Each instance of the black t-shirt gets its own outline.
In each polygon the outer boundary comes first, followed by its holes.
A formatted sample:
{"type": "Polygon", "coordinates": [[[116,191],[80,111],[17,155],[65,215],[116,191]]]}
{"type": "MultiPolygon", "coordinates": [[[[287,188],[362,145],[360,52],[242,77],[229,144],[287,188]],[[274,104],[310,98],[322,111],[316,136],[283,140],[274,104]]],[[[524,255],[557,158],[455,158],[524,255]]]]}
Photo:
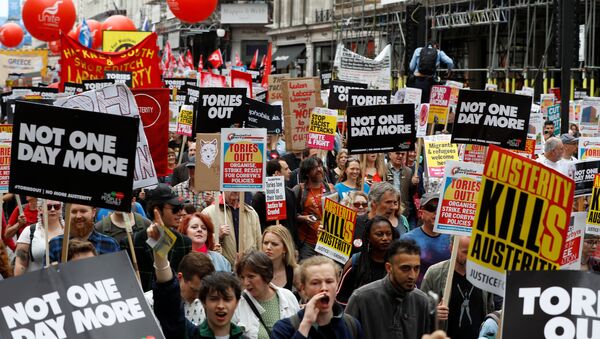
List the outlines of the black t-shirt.
{"type": "Polygon", "coordinates": [[[321,326],[318,327],[318,332],[325,338],[336,338],[336,336],[335,332],[331,323],[329,323],[329,324],[321,326]]]}
{"type": "Polygon", "coordinates": [[[461,274],[454,272],[451,298],[449,307],[448,332],[448,336],[452,338],[470,339],[474,339],[478,338],[480,326],[486,314],[483,303],[482,291],[474,286],[461,274]]]}

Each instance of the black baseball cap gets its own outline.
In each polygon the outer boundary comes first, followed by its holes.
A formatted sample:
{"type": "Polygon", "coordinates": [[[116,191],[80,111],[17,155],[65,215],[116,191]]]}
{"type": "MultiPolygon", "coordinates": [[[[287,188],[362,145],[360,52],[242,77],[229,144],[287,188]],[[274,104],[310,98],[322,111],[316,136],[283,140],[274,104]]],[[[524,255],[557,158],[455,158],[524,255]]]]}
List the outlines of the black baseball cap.
{"type": "Polygon", "coordinates": [[[171,187],[163,183],[159,183],[155,189],[150,190],[146,191],[146,200],[151,201],[157,201],[175,206],[183,205],[185,203],[185,199],[178,196],[171,190],[171,187]]]}

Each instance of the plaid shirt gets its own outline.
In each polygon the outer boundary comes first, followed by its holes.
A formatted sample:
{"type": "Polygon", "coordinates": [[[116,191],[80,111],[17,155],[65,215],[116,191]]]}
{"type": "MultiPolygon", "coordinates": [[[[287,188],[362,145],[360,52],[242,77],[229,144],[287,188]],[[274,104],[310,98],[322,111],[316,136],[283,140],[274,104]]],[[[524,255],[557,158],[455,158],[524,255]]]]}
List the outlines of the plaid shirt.
{"type": "MultiPolygon", "coordinates": [[[[120,251],[120,247],[116,241],[111,237],[104,235],[93,230],[87,240],[91,242],[95,247],[98,255],[120,251]]],[[[49,243],[49,256],[51,262],[61,262],[62,249],[63,235],[59,235],[51,239],[49,243]]],[[[71,237],[71,239],[75,237],[71,237]]]]}
{"type": "Polygon", "coordinates": [[[192,203],[195,208],[201,210],[206,207],[205,203],[203,199],[203,192],[196,192],[193,187],[190,187],[190,179],[182,182],[172,187],[172,191],[179,197],[192,203]]]}
{"type": "MultiPolygon", "coordinates": [[[[134,246],[142,287],[144,291],[151,290],[152,284],[155,280],[155,273],[153,265],[154,262],[153,251],[146,243],[147,237],[146,229],[135,232],[133,239],[134,246]]],[[[176,240],[168,255],[170,266],[175,270],[177,270],[180,262],[184,256],[190,252],[192,248],[191,241],[189,238],[173,230],[176,240]]],[[[126,250],[128,254],[130,254],[127,240],[126,238],[121,241],[121,249],[126,250]]]]}

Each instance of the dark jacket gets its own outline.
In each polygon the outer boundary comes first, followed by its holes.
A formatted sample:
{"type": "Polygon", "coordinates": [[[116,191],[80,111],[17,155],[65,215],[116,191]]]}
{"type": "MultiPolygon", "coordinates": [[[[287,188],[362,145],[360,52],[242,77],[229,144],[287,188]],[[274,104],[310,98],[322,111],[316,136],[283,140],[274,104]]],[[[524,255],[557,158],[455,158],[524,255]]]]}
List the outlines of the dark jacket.
{"type": "MultiPolygon", "coordinates": [[[[333,309],[334,315],[330,322],[335,333],[335,338],[325,338],[322,333],[318,331],[315,325],[310,329],[308,337],[304,337],[292,324],[289,318],[282,319],[276,322],[272,330],[272,339],[302,339],[306,338],[315,339],[353,339],[351,331],[346,324],[343,318],[343,310],[339,304],[335,304],[333,309]]],[[[355,339],[362,338],[362,328],[360,322],[353,318],[352,320],[355,322],[358,334],[358,338],[353,338],[355,339]]],[[[300,310],[297,314],[301,322],[304,315],[304,310],[300,310]]]]}
{"type": "MultiPolygon", "coordinates": [[[[285,220],[280,220],[280,223],[287,228],[291,235],[297,248],[301,243],[299,240],[296,225],[296,202],[292,190],[286,187],[285,189],[286,209],[287,216],[285,220]]],[[[276,224],[276,221],[266,221],[266,198],[264,192],[258,191],[253,197],[251,205],[258,214],[262,232],[267,227],[276,224]]]]}

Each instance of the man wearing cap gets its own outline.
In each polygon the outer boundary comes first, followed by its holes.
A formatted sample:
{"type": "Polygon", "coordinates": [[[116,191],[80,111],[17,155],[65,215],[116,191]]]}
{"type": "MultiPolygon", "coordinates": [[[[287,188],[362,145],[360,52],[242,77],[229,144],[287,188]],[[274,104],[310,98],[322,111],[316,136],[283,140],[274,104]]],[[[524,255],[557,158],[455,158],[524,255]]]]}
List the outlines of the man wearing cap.
{"type": "Polygon", "coordinates": [[[430,266],[450,258],[450,236],[446,234],[441,234],[434,231],[434,225],[439,198],[439,194],[426,193],[421,199],[421,205],[418,212],[418,217],[422,222],[422,226],[411,231],[401,236],[401,239],[412,239],[418,244],[421,250],[421,269],[417,281],[417,286],[420,286],[424,274],[430,266]]]}
{"type": "Polygon", "coordinates": [[[178,197],[188,201],[193,204],[196,209],[200,211],[206,207],[204,201],[202,192],[196,191],[194,186],[195,184],[195,156],[192,156],[189,160],[185,165],[188,171],[189,177],[188,179],[172,187],[172,190],[178,197]]]}
{"type": "Polygon", "coordinates": [[[574,155],[576,154],[578,148],[578,144],[579,138],[574,137],[574,136],[569,133],[565,133],[560,136],[560,138],[562,142],[564,147],[563,160],[572,161],[572,162],[577,161],[577,159],[574,155]]]}
{"type": "MultiPolygon", "coordinates": [[[[167,184],[160,183],[154,190],[146,190],[146,198],[147,214],[154,223],[154,210],[157,209],[165,226],[169,228],[176,237],[174,245],[168,252],[168,256],[171,267],[179,267],[179,263],[185,255],[191,251],[191,240],[186,236],[181,234],[176,231],[179,225],[182,215],[183,204],[185,200],[176,195],[167,184]]],[[[134,233],[134,248],[138,264],[141,284],[144,291],[150,290],[155,279],[153,264],[153,250],[145,243],[148,239],[146,229],[134,233]]],[[[128,244],[121,242],[122,249],[128,249],[128,244]]]]}

